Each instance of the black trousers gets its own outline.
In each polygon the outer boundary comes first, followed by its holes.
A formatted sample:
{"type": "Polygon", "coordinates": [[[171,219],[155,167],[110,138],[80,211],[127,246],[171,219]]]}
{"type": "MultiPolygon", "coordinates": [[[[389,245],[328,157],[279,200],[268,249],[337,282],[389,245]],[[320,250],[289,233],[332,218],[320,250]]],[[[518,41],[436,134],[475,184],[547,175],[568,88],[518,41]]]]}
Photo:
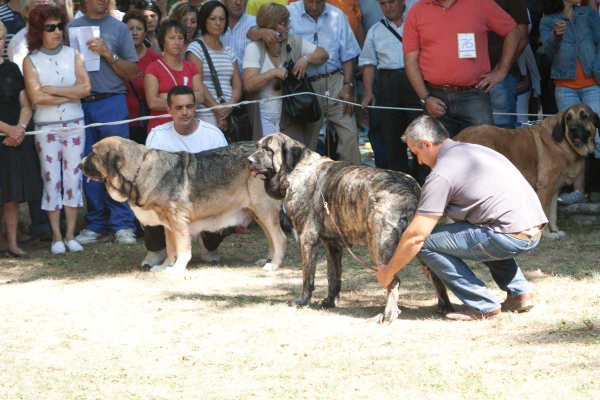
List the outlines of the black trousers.
{"type": "MultiPolygon", "coordinates": [[[[411,173],[407,152],[407,146],[401,139],[401,137],[410,123],[423,113],[420,111],[380,110],[380,114],[383,130],[387,159],[388,169],[407,173],[411,173]]],[[[381,106],[410,108],[422,110],[421,104],[408,79],[404,69],[393,70],[379,69],[379,94],[381,106]]]]}
{"type": "MultiPolygon", "coordinates": [[[[162,226],[147,226],[143,225],[145,246],[147,251],[156,252],[166,248],[166,241],[164,227],[162,226]]],[[[229,236],[234,232],[235,228],[222,229],[222,233],[206,232],[202,232],[203,242],[207,250],[212,251],[216,250],[225,237],[229,236]]]]}

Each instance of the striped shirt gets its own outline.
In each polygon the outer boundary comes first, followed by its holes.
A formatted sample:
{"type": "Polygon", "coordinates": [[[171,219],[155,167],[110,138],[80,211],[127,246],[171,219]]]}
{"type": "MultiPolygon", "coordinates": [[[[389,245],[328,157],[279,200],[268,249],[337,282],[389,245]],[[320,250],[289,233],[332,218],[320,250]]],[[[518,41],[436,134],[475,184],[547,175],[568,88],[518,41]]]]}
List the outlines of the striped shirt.
{"type": "MultiPolygon", "coordinates": [[[[232,48],[224,45],[222,50],[218,51],[206,46],[218,76],[220,85],[222,90],[225,101],[230,101],[232,94],[232,79],[234,71],[233,63],[236,61],[236,56],[232,48]]],[[[209,66],[202,47],[195,41],[188,45],[187,51],[192,53],[202,61],[202,79],[205,86],[216,101],[219,102],[214,83],[211,75],[209,66]]]]}
{"type": "Polygon", "coordinates": [[[20,13],[13,10],[7,5],[9,4],[5,4],[0,7],[0,21],[2,21],[6,28],[7,32],[2,55],[4,58],[8,58],[7,53],[8,44],[9,44],[14,35],[26,26],[26,24],[23,18],[20,13]]]}
{"type": "Polygon", "coordinates": [[[220,35],[220,40],[224,45],[233,49],[237,59],[240,74],[242,74],[242,64],[244,57],[244,53],[247,46],[252,41],[246,37],[249,30],[256,25],[256,17],[244,13],[232,29],[228,27],[224,34],[220,35]]]}

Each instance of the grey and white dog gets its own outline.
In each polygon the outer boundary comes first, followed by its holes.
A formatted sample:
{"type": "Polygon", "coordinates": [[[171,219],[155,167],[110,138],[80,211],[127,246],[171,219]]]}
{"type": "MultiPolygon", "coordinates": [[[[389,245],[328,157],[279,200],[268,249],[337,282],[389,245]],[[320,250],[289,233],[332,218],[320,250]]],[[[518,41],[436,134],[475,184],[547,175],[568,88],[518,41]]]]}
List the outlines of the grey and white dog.
{"type": "MultiPolygon", "coordinates": [[[[387,264],[393,255],[403,232],[413,218],[420,196],[420,187],[412,177],[399,172],[363,166],[354,166],[344,162],[337,162],[309,150],[305,146],[283,134],[279,133],[264,137],[257,144],[257,151],[249,157],[250,168],[254,175],[263,179],[267,193],[275,199],[283,199],[287,214],[298,233],[303,273],[303,286],[301,295],[295,299],[295,304],[303,306],[309,304],[313,290],[316,266],[316,248],[320,240],[326,248],[328,284],[328,294],[322,303],[323,308],[337,307],[342,283],[342,256],[345,246],[344,241],[349,245],[367,245],[374,265],[387,264]],[[323,204],[325,200],[336,224],[328,217],[323,204]],[[340,236],[335,225],[339,227],[344,240],[340,236]]],[[[399,281],[395,281],[388,290],[388,301],[381,320],[392,321],[401,313],[397,304],[399,281]]]]}
{"type": "Polygon", "coordinates": [[[110,136],[100,141],[93,146],[90,154],[82,160],[80,167],[88,178],[104,183],[110,196],[117,201],[127,201],[138,219],[145,225],[164,225],[167,248],[167,258],[161,266],[154,267],[151,271],[183,272],[191,258],[190,236],[196,236],[200,231],[215,232],[224,228],[241,225],[245,226],[254,218],[265,233],[269,247],[268,257],[256,263],[264,265],[264,270],[274,270],[280,267],[285,254],[287,239],[280,226],[279,219],[282,201],[271,198],[266,192],[262,182],[253,177],[247,166],[247,157],[255,151],[255,142],[243,142],[212,150],[193,154],[183,152],[173,153],[157,150],[151,150],[130,140],[110,136]]]}

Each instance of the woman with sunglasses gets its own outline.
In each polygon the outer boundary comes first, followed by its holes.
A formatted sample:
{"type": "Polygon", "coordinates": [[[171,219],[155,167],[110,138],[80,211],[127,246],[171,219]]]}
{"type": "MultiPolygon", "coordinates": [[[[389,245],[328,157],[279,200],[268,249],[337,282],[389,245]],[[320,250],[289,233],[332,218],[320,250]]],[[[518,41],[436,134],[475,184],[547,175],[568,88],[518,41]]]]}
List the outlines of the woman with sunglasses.
{"type": "MultiPolygon", "coordinates": [[[[193,62],[202,73],[204,85],[207,89],[204,105],[211,107],[221,104],[233,104],[240,101],[242,94],[242,83],[236,56],[232,48],[222,44],[220,37],[228,27],[228,11],[221,1],[213,0],[203,5],[199,12],[198,21],[202,37],[189,45],[186,54],[186,60],[193,62]],[[203,42],[216,71],[223,95],[222,100],[218,98],[216,88],[205,53],[199,41],[203,42]]],[[[222,108],[213,111],[212,113],[200,112],[197,117],[218,127],[225,132],[227,128],[226,118],[232,113],[233,108],[222,108]]]]}
{"type": "Polygon", "coordinates": [[[152,0],[148,0],[140,1],[136,0],[135,5],[135,9],[142,11],[147,19],[147,28],[145,36],[146,41],[145,45],[157,53],[161,52],[157,37],[158,28],[162,18],[162,14],[156,2],[152,0]]]}
{"type": "MultiPolygon", "coordinates": [[[[159,28],[158,40],[161,47],[164,51],[162,58],[151,63],[146,69],[144,77],[144,88],[147,102],[153,116],[166,114],[167,100],[167,92],[176,85],[184,85],[194,89],[197,104],[203,103],[205,90],[198,67],[191,62],[182,59],[182,54],[185,44],[186,27],[179,21],[172,19],[167,19],[159,28]]],[[[156,126],[172,121],[171,117],[166,118],[157,118],[149,120],[147,132],[156,126]]]]}
{"type": "MultiPolygon", "coordinates": [[[[243,61],[243,80],[245,89],[249,92],[257,92],[260,99],[282,96],[282,81],[287,78],[288,70],[283,66],[289,57],[294,63],[293,74],[300,78],[304,77],[308,64],[319,65],[326,61],[329,55],[324,49],[295,35],[289,34],[290,24],[289,18],[290,14],[286,7],[275,3],[266,3],[259,8],[256,21],[259,28],[273,29],[279,37],[278,41],[271,43],[265,43],[262,39],[249,44],[246,48],[243,61]],[[292,54],[298,55],[298,59],[293,59],[292,54]]],[[[282,111],[282,101],[278,99],[260,104],[260,109],[262,136],[277,132],[284,132],[297,141],[304,142],[303,129],[288,119],[282,111]]],[[[254,138],[260,137],[259,127],[254,126],[254,138]]]]}
{"type": "Polygon", "coordinates": [[[83,206],[82,187],[82,175],[78,166],[83,158],[85,140],[84,121],[84,115],[80,99],[89,95],[91,90],[91,84],[81,55],[75,50],[62,44],[66,18],[63,12],[56,6],[44,5],[31,10],[28,16],[29,31],[26,36],[29,54],[24,60],[23,68],[26,88],[30,98],[35,105],[34,118],[35,130],[48,130],[57,129],[56,132],[36,135],[35,142],[41,164],[43,184],[42,209],[47,210],[53,235],[51,249],[52,254],[63,254],[67,250],[74,252],[82,251],[83,247],[75,240],[75,229],[78,207],[83,206]],[[64,207],[66,221],[66,234],[63,238],[60,228],[60,210],[64,207]],[[72,128],[65,131],[58,130],[60,128],[72,128]]]}
{"type": "MultiPolygon", "coordinates": [[[[39,184],[39,176],[36,170],[37,159],[32,136],[25,136],[25,129],[31,117],[31,103],[26,93],[22,75],[18,66],[14,63],[0,57],[0,132],[6,136],[0,136],[0,227],[4,218],[6,229],[6,241],[0,228],[0,254],[29,259],[33,257],[21,249],[17,242],[19,214],[19,202],[39,200],[41,196],[41,188],[39,184]]],[[[4,24],[0,21],[0,49],[5,45],[7,34],[7,30],[4,24]]]]}

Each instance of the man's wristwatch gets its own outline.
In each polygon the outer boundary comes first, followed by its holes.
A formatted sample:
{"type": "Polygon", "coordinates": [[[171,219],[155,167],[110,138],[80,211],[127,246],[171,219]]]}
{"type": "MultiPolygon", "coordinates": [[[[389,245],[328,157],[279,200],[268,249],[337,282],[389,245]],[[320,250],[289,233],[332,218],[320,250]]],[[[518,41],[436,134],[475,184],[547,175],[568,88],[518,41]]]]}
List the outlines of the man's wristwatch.
{"type": "Polygon", "coordinates": [[[351,82],[344,82],[344,85],[347,85],[351,87],[352,89],[354,86],[355,85],[351,82]]]}
{"type": "Polygon", "coordinates": [[[27,125],[21,122],[19,122],[18,125],[20,126],[25,130],[27,129],[27,125]]]}
{"type": "Polygon", "coordinates": [[[430,93],[429,95],[428,93],[427,95],[420,99],[421,104],[424,105],[426,104],[427,99],[431,97],[430,93]]]}
{"type": "Polygon", "coordinates": [[[119,59],[118,55],[115,53],[113,53],[112,60],[110,63],[111,65],[117,62],[119,59]]]}

